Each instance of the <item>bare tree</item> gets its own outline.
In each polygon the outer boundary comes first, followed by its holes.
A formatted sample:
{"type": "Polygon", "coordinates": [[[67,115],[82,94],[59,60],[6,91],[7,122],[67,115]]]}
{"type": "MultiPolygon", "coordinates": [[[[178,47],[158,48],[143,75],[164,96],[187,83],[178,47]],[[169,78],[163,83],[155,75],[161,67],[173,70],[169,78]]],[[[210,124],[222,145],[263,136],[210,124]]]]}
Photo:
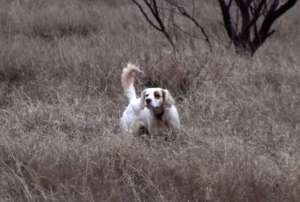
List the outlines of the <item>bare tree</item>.
{"type": "Polygon", "coordinates": [[[282,15],[288,10],[296,4],[297,0],[287,0],[284,4],[280,5],[280,0],[224,0],[219,0],[219,4],[222,12],[223,18],[224,26],[229,37],[233,42],[238,52],[249,52],[252,56],[258,50],[268,37],[274,34],[275,30],[270,30],[273,23],[282,15]],[[236,21],[233,20],[231,12],[232,7],[237,8],[236,17],[235,16],[236,21]]]}
{"type": "MultiPolygon", "coordinates": [[[[267,38],[274,34],[275,30],[271,28],[274,22],[287,11],[295,5],[298,0],[286,0],[282,3],[283,0],[218,0],[219,6],[220,7],[223,19],[223,25],[228,36],[235,46],[238,53],[243,53],[248,52],[253,56],[254,54],[261,46],[265,42],[267,38]]],[[[163,33],[173,47],[175,43],[163,19],[165,8],[158,6],[157,0],[135,0],[131,0],[137,5],[147,21],[157,30],[163,33]],[[150,12],[150,16],[148,16],[150,12]]],[[[211,51],[211,43],[209,37],[204,28],[195,18],[192,14],[188,13],[185,8],[179,5],[179,1],[171,0],[160,0],[171,7],[170,11],[176,14],[184,17],[193,22],[196,27],[200,29],[204,39],[209,46],[211,51]]],[[[198,37],[182,30],[179,26],[174,23],[173,26],[179,30],[194,37],[198,37]]]]}

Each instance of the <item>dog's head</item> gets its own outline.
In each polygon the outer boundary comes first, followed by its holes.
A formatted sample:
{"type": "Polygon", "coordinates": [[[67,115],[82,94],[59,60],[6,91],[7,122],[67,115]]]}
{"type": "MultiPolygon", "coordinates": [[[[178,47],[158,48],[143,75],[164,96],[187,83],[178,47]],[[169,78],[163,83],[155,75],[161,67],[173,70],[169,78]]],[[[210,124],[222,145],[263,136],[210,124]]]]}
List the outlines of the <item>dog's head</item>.
{"type": "Polygon", "coordinates": [[[141,95],[141,108],[147,107],[145,108],[152,109],[163,108],[166,110],[170,109],[173,104],[174,104],[174,100],[168,90],[166,90],[159,88],[148,88],[144,90],[141,95]]]}

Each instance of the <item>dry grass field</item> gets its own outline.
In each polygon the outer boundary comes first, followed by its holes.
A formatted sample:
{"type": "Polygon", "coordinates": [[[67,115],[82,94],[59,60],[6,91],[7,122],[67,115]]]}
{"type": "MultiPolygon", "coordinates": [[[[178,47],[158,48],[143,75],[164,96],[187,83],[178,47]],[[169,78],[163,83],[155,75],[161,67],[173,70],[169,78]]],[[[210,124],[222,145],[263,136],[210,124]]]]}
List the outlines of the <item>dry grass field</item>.
{"type": "MultiPolygon", "coordinates": [[[[177,53],[173,52],[166,39],[147,24],[136,6],[127,0],[0,0],[0,15],[0,201],[6,202],[17,201],[105,201],[109,202],[122,201],[126,202],[141,201],[174,202],[191,201],[222,202],[253,201],[283,202],[300,201],[300,38],[299,3],[275,23],[276,32],[258,51],[254,57],[237,56],[230,46],[224,30],[219,23],[221,16],[216,2],[207,0],[198,5],[195,14],[210,35],[213,47],[212,53],[203,41],[174,32],[177,39],[177,53]],[[182,123],[182,134],[175,144],[126,136],[119,130],[118,121],[127,103],[120,82],[121,69],[130,61],[139,65],[145,73],[139,75],[136,86],[138,93],[145,87],[159,86],[169,89],[176,100],[182,123]]],[[[191,32],[200,33],[189,24],[182,21],[182,25],[191,32]]]]}

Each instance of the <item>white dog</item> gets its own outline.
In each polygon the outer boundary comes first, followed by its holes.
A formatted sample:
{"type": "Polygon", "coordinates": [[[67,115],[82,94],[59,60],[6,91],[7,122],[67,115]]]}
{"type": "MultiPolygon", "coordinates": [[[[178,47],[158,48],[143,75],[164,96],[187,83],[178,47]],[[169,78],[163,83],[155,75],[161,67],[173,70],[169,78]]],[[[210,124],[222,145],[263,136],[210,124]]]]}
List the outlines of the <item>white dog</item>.
{"type": "Polygon", "coordinates": [[[136,135],[142,135],[143,133],[152,136],[158,136],[173,135],[172,133],[176,132],[176,133],[180,132],[180,125],[179,116],[176,108],[174,105],[174,101],[168,90],[166,90],[159,88],[148,88],[144,90],[141,94],[141,98],[137,98],[134,86],[135,76],[136,73],[140,72],[140,69],[136,66],[130,63],[124,69],[121,77],[122,85],[124,89],[125,94],[129,100],[129,104],[126,109],[123,113],[121,120],[121,126],[123,130],[132,133],[136,135]]]}

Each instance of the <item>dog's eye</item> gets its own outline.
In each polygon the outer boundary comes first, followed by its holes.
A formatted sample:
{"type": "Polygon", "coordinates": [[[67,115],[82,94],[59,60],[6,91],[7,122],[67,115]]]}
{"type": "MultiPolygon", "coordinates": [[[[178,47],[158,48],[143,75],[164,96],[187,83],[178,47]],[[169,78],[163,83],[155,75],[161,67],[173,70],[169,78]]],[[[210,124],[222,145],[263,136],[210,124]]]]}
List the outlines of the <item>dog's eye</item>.
{"type": "Polygon", "coordinates": [[[154,95],[155,99],[160,99],[161,97],[162,96],[158,93],[160,92],[154,92],[154,95]]]}
{"type": "Polygon", "coordinates": [[[148,97],[149,95],[150,94],[145,94],[145,97],[148,97]]]}

